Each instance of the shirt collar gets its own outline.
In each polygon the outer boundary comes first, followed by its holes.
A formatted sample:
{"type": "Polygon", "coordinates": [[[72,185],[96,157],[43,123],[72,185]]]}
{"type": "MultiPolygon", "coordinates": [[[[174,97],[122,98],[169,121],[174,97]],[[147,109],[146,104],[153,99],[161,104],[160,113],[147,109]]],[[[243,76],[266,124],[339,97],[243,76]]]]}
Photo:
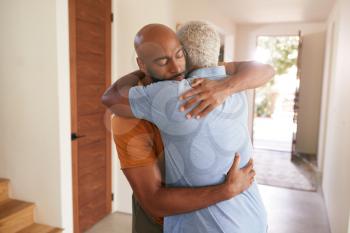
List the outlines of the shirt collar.
{"type": "Polygon", "coordinates": [[[197,69],[193,71],[188,74],[188,78],[205,77],[222,76],[226,76],[226,71],[225,66],[216,66],[214,67],[209,67],[197,69]]]}

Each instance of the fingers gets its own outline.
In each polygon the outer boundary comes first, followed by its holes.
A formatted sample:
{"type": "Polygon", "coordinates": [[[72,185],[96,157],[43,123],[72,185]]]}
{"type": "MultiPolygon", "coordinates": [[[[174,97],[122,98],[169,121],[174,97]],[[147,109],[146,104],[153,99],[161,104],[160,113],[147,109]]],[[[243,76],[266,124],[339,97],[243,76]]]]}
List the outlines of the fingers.
{"type": "Polygon", "coordinates": [[[201,111],[203,112],[199,114],[200,118],[207,116],[210,112],[211,112],[216,108],[212,105],[210,105],[203,111],[201,111]]]}
{"type": "Polygon", "coordinates": [[[181,95],[180,95],[179,99],[182,100],[189,98],[198,94],[204,91],[203,90],[202,88],[193,88],[185,92],[181,95]]]}
{"type": "Polygon", "coordinates": [[[181,95],[180,95],[179,99],[182,100],[192,97],[201,93],[205,91],[206,89],[205,87],[201,87],[201,84],[207,79],[199,78],[192,81],[191,86],[193,88],[185,92],[181,95]]]}
{"type": "Polygon", "coordinates": [[[190,108],[196,104],[198,102],[204,98],[205,98],[205,95],[199,93],[196,97],[193,97],[193,98],[189,100],[184,104],[180,107],[180,111],[184,111],[190,108]]]}
{"type": "Polygon", "coordinates": [[[198,119],[200,118],[199,113],[200,113],[205,109],[207,108],[209,103],[206,101],[202,101],[200,104],[193,109],[187,114],[186,115],[186,116],[188,119],[192,117],[196,117],[194,118],[198,119]]]}
{"type": "Polygon", "coordinates": [[[238,170],[239,169],[240,159],[240,154],[238,153],[236,153],[234,159],[232,167],[233,169],[238,170]]]}
{"type": "Polygon", "coordinates": [[[253,169],[253,161],[251,158],[246,165],[242,168],[240,169],[247,174],[253,169]]]}
{"type": "Polygon", "coordinates": [[[204,82],[205,79],[201,78],[198,78],[194,80],[194,82],[193,80],[191,84],[192,88],[193,88],[200,85],[200,84],[204,82]]]}
{"type": "Polygon", "coordinates": [[[248,173],[250,177],[254,178],[256,174],[255,170],[253,169],[248,173]]]}
{"type": "Polygon", "coordinates": [[[228,177],[230,177],[234,176],[236,170],[238,170],[240,161],[240,157],[238,153],[235,154],[237,155],[235,155],[233,163],[227,174],[228,177]]]}

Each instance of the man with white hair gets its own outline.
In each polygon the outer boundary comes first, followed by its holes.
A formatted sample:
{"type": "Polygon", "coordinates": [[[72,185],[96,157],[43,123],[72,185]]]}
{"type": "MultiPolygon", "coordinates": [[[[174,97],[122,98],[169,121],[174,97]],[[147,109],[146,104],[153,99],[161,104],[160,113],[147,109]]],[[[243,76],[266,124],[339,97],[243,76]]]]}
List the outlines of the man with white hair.
{"type": "MultiPolygon", "coordinates": [[[[238,152],[241,154],[240,168],[246,165],[250,158],[252,152],[247,125],[247,106],[246,99],[243,93],[234,93],[241,89],[236,82],[226,79],[225,67],[217,67],[220,42],[217,34],[210,25],[200,22],[192,22],[182,27],[178,34],[188,54],[188,63],[190,68],[189,79],[184,79],[181,69],[177,69],[172,75],[164,73],[164,76],[159,76],[144,63],[138,60],[141,70],[152,75],[155,81],[170,80],[155,83],[144,87],[130,87],[122,80],[119,84],[119,92],[113,102],[113,107],[108,104],[112,111],[120,116],[141,118],[155,123],[160,130],[165,147],[165,159],[166,181],[167,187],[199,187],[222,184],[233,162],[233,155],[238,152]],[[204,101],[209,95],[220,93],[214,106],[204,101]],[[187,91],[182,97],[196,96],[186,103],[177,101],[180,95],[187,91]],[[196,76],[202,78],[194,84],[196,76]],[[199,88],[191,89],[191,85],[199,88]],[[207,115],[203,119],[200,114],[207,115]],[[185,119],[193,116],[197,117],[190,119],[185,119]],[[229,90],[221,93],[220,90],[229,90]],[[184,112],[179,111],[181,107],[184,112]],[[186,111],[190,107],[190,112],[186,111]]],[[[223,201],[200,210],[166,217],[164,225],[164,232],[234,232],[255,233],[266,232],[266,215],[255,182],[251,187],[234,198],[223,201]]],[[[136,38],[136,48],[140,57],[151,51],[150,47],[142,48],[144,38],[136,38]]],[[[174,61],[166,57],[164,64],[174,61]]],[[[165,58],[160,56],[160,60],[165,58]]]]}

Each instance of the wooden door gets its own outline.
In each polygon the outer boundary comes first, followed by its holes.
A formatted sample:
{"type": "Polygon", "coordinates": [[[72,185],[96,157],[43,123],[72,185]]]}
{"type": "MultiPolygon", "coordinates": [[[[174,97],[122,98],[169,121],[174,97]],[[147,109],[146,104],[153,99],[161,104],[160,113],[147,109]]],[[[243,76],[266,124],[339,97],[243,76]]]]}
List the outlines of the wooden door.
{"type": "Polygon", "coordinates": [[[111,212],[111,204],[112,200],[111,187],[111,135],[104,122],[105,109],[100,100],[104,90],[111,84],[111,0],[69,0],[69,15],[71,86],[72,145],[73,177],[73,196],[74,218],[74,233],[84,232],[104,217],[111,212]]]}
{"type": "Polygon", "coordinates": [[[298,34],[299,38],[298,52],[297,59],[297,80],[298,84],[295,93],[294,104],[293,111],[294,109],[293,122],[294,126],[295,126],[293,131],[292,140],[291,160],[293,161],[293,160],[297,159],[298,155],[296,148],[297,138],[296,139],[297,133],[298,116],[299,108],[299,89],[301,74],[301,68],[302,48],[302,37],[301,32],[300,30],[298,34]]]}

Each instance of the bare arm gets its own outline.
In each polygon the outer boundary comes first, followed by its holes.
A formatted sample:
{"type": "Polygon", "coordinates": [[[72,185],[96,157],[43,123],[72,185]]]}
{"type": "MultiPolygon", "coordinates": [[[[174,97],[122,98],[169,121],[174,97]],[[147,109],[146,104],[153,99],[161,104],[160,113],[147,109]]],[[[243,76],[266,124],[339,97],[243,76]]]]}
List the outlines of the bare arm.
{"type": "Polygon", "coordinates": [[[229,199],[242,192],[248,188],[251,184],[255,175],[253,168],[252,160],[243,168],[239,169],[239,156],[237,156],[230,170],[227,175],[226,180],[223,184],[212,186],[197,188],[166,188],[162,186],[159,168],[156,163],[149,166],[135,168],[123,169],[123,171],[129,182],[134,192],[134,194],[145,211],[154,217],[162,217],[196,210],[207,207],[221,201],[229,199]]]}
{"type": "Polygon", "coordinates": [[[116,116],[130,117],[134,117],[129,102],[128,96],[130,88],[137,85],[140,80],[144,78],[144,73],[138,70],[124,76],[119,79],[110,87],[106,90],[101,99],[102,103],[113,112],[116,116]]]}
{"type": "Polygon", "coordinates": [[[186,116],[190,118],[194,117],[198,118],[206,116],[210,112],[216,107],[223,103],[230,95],[241,91],[258,87],[263,85],[269,81],[274,75],[274,71],[271,66],[255,62],[231,62],[225,64],[226,73],[230,75],[228,78],[220,80],[212,80],[201,78],[196,79],[192,83],[192,89],[186,92],[180,96],[180,99],[184,99],[191,98],[181,106],[181,111],[185,111],[197,104],[199,104],[189,112],[186,116]]]}
{"type": "Polygon", "coordinates": [[[225,66],[227,74],[230,75],[227,79],[227,82],[229,90],[229,94],[231,94],[245,90],[259,87],[265,84],[274,76],[275,72],[272,66],[252,61],[247,61],[243,62],[233,62],[225,63],[225,66]]]}

